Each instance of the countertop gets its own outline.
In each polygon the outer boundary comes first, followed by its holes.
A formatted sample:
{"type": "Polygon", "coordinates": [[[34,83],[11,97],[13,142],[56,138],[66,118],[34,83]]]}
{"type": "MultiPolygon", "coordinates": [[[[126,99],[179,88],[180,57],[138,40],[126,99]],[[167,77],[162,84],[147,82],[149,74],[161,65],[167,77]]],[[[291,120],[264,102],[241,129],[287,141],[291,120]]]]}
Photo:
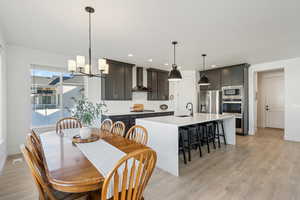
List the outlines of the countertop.
{"type": "Polygon", "coordinates": [[[171,110],[167,110],[163,111],[161,110],[157,110],[153,112],[152,111],[138,112],[129,112],[131,111],[123,112],[111,112],[103,113],[104,116],[115,116],[130,115],[148,114],[162,113],[171,112],[175,112],[171,110]]]}
{"type": "Polygon", "coordinates": [[[236,117],[235,116],[230,114],[210,114],[198,113],[194,113],[194,116],[182,117],[174,116],[168,116],[156,117],[137,119],[139,121],[155,122],[163,124],[169,124],[174,125],[180,127],[180,126],[184,126],[201,123],[209,122],[218,120],[222,120],[232,118],[236,117]]]}

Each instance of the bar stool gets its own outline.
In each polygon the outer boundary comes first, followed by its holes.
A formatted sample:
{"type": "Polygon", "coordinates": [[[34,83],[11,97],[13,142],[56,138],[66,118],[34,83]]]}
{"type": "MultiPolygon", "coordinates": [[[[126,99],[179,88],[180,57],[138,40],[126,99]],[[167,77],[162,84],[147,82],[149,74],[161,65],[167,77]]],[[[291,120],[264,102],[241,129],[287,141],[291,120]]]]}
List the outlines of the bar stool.
{"type": "Polygon", "coordinates": [[[200,133],[199,135],[198,126],[196,125],[190,125],[192,126],[188,126],[182,127],[180,128],[180,132],[182,140],[182,146],[183,150],[187,149],[188,153],[188,161],[191,161],[191,150],[194,145],[197,148],[195,149],[199,148],[199,153],[201,158],[202,157],[201,144],[200,133]]]}
{"type": "Polygon", "coordinates": [[[189,141],[190,147],[189,149],[193,148],[194,146],[195,148],[195,149],[199,148],[199,156],[202,157],[201,142],[201,136],[200,136],[201,134],[199,128],[199,126],[197,125],[192,125],[188,127],[189,129],[189,137],[190,143],[189,141]]]}
{"type": "Polygon", "coordinates": [[[216,131],[215,136],[215,137],[218,141],[218,146],[220,149],[221,145],[220,140],[220,136],[223,137],[224,144],[227,145],[225,132],[224,129],[223,120],[217,120],[219,121],[214,121],[215,131],[216,131]],[[223,133],[220,133],[219,126],[221,126],[222,132],[223,133]]]}
{"type": "Polygon", "coordinates": [[[184,135],[187,133],[185,129],[181,127],[179,129],[179,152],[182,152],[184,160],[184,164],[187,164],[185,150],[185,146],[184,135]]]}
{"type": "Polygon", "coordinates": [[[209,144],[212,143],[213,143],[214,150],[215,148],[216,150],[215,139],[215,131],[214,127],[215,129],[214,123],[210,122],[202,124],[200,124],[200,128],[202,129],[202,138],[201,140],[204,144],[205,142],[207,146],[207,152],[210,153],[210,148],[209,144]]]}

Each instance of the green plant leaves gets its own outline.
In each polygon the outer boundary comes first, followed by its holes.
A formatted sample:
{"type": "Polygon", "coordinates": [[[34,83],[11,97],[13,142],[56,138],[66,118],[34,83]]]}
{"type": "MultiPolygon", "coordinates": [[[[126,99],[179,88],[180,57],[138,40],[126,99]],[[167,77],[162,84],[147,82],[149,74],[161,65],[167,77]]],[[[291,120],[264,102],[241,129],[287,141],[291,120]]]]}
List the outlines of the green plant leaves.
{"type": "Polygon", "coordinates": [[[98,119],[101,115],[103,111],[107,111],[107,107],[105,103],[98,103],[94,105],[93,103],[88,101],[88,99],[83,96],[81,96],[81,97],[77,99],[74,97],[70,98],[74,101],[75,104],[73,108],[66,108],[71,114],[73,117],[77,118],[85,125],[91,125],[95,119],[98,119]]]}

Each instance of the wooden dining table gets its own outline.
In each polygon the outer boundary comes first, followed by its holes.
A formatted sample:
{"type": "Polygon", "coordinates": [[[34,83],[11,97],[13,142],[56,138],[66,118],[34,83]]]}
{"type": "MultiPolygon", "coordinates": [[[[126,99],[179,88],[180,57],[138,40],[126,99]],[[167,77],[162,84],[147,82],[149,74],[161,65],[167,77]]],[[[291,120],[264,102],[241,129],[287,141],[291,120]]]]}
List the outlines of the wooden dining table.
{"type": "MultiPolygon", "coordinates": [[[[61,134],[58,134],[54,131],[40,134],[40,138],[43,158],[47,178],[52,187],[59,191],[70,193],[91,192],[91,199],[100,199],[100,190],[105,179],[105,178],[85,156],[72,141],[71,139],[61,134]]],[[[92,129],[92,134],[99,134],[100,138],[123,152],[127,154],[140,149],[150,148],[146,146],[127,139],[121,136],[113,135],[108,132],[102,131],[99,129],[92,129]]],[[[107,156],[99,152],[99,158],[107,156]]],[[[79,130],[74,129],[74,132],[79,130]]],[[[73,131],[69,129],[68,131],[73,131]]]]}

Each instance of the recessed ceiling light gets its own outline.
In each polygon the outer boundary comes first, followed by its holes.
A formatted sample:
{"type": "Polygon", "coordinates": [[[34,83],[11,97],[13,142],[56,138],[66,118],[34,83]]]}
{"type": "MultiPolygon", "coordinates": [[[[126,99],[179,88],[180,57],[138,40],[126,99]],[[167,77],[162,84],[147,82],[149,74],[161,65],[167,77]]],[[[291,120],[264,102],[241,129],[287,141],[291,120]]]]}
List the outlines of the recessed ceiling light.
{"type": "Polygon", "coordinates": [[[133,54],[128,54],[128,57],[133,57],[133,54]]]}
{"type": "Polygon", "coordinates": [[[211,68],[216,68],[218,66],[216,65],[211,65],[211,68]]]}
{"type": "Polygon", "coordinates": [[[164,63],[165,67],[166,66],[170,65],[168,63],[164,63]]]}
{"type": "Polygon", "coordinates": [[[153,60],[152,59],[148,59],[148,62],[152,62],[153,60]]]}

